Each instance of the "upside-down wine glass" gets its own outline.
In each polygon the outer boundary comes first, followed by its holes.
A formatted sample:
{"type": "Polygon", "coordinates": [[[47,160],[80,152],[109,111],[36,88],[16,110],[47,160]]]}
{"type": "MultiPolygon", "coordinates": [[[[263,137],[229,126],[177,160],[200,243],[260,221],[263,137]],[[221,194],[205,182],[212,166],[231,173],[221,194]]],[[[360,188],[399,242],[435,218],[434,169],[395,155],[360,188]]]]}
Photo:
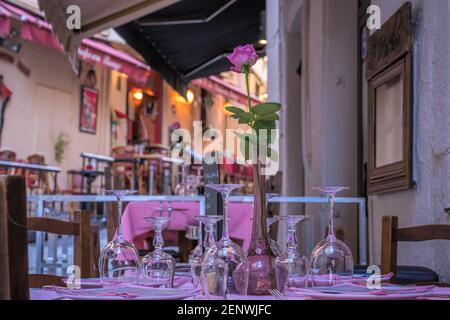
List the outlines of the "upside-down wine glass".
{"type": "Polygon", "coordinates": [[[175,259],[169,254],[163,251],[164,241],[162,235],[163,226],[173,219],[169,216],[151,216],[144,219],[154,225],[154,236],[153,241],[154,251],[144,256],[141,263],[141,278],[139,282],[141,285],[148,286],[159,286],[163,285],[172,289],[176,264],[175,259]]]}
{"type": "Polygon", "coordinates": [[[210,299],[220,298],[221,299],[226,298],[227,294],[233,294],[246,295],[248,286],[249,270],[249,265],[246,254],[241,247],[232,241],[229,236],[228,223],[228,210],[227,212],[228,197],[233,190],[243,187],[243,185],[231,184],[209,184],[205,186],[221,193],[223,201],[223,215],[222,238],[206,252],[203,261],[201,275],[204,282],[205,295],[210,299]]]}
{"type": "Polygon", "coordinates": [[[101,281],[105,285],[113,283],[124,283],[135,284],[138,282],[139,274],[140,260],[138,252],[133,243],[128,241],[123,238],[122,227],[123,198],[127,195],[135,193],[135,191],[127,190],[105,190],[105,193],[109,193],[115,196],[117,200],[118,227],[113,239],[104,247],[100,255],[99,262],[99,269],[101,281]]]}
{"type": "Polygon", "coordinates": [[[309,276],[309,272],[308,259],[303,255],[298,253],[297,248],[296,225],[309,217],[302,215],[287,215],[285,216],[280,216],[278,219],[288,225],[287,250],[275,259],[275,268],[277,283],[277,287],[279,291],[283,292],[288,288],[303,288],[307,287],[309,276]]]}
{"type": "MultiPolygon", "coordinates": [[[[223,217],[218,215],[207,215],[203,216],[196,216],[195,219],[200,222],[200,228],[202,223],[205,227],[205,233],[204,237],[203,242],[204,251],[202,255],[194,258],[192,262],[191,269],[193,283],[193,287],[196,289],[201,282],[201,272],[203,260],[204,256],[209,249],[215,244],[214,233],[214,226],[217,222],[221,221],[223,217]]],[[[203,283],[202,288],[203,290],[203,283]]]]}
{"type": "Polygon", "coordinates": [[[312,252],[310,262],[310,271],[312,283],[314,287],[327,287],[342,283],[351,282],[352,280],[354,268],[354,262],[352,254],[348,246],[336,237],[334,229],[334,208],[335,196],[337,192],[347,189],[347,187],[322,187],[320,188],[313,188],[326,194],[328,199],[328,234],[326,238],[316,245],[312,252]]]}
{"type": "Polygon", "coordinates": [[[181,181],[176,185],[174,193],[179,196],[184,196],[188,195],[189,191],[189,187],[187,181],[187,167],[189,167],[189,164],[182,163],[180,166],[181,170],[181,174],[180,172],[181,177],[181,181]]]}

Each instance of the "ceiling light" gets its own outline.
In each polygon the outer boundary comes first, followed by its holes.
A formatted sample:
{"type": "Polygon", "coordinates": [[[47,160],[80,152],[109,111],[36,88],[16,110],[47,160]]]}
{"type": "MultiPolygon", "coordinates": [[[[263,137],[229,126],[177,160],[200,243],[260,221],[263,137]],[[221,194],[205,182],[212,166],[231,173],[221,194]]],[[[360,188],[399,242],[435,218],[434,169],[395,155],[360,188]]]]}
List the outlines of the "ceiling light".
{"type": "Polygon", "coordinates": [[[140,101],[144,100],[143,99],[143,94],[142,90],[138,90],[134,92],[133,95],[134,99],[140,101]]]}
{"type": "Polygon", "coordinates": [[[190,89],[188,89],[186,93],[186,99],[189,104],[192,104],[194,101],[195,97],[194,92],[190,89]]]}

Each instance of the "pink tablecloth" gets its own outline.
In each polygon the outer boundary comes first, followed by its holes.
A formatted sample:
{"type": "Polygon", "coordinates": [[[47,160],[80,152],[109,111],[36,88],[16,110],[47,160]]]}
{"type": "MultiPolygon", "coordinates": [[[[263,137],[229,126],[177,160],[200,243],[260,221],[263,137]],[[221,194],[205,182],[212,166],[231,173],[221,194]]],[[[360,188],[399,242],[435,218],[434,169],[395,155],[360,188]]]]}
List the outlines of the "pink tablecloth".
{"type": "MultiPolygon", "coordinates": [[[[155,212],[160,206],[160,202],[133,202],[128,204],[124,212],[122,220],[123,232],[124,238],[134,243],[138,249],[149,249],[148,239],[151,237],[153,228],[144,218],[156,214],[155,212]]],[[[252,225],[252,205],[247,203],[231,203],[229,206],[229,225],[230,237],[243,241],[243,248],[246,252],[250,244],[252,225]]],[[[163,238],[169,242],[173,242],[177,240],[177,232],[172,231],[186,230],[188,225],[198,225],[194,218],[195,216],[199,215],[199,204],[192,202],[172,202],[172,208],[185,208],[189,210],[182,212],[173,211],[172,215],[174,219],[169,224],[167,230],[164,231],[163,238]]],[[[163,203],[164,208],[168,206],[168,203],[163,203]]]]}
{"type": "MultiPolygon", "coordinates": [[[[52,300],[62,298],[54,291],[50,290],[34,289],[30,289],[30,300],[52,300]]],[[[422,297],[415,298],[421,300],[450,300],[447,296],[450,296],[450,288],[439,288],[435,287],[430,295],[425,295],[422,297]]],[[[271,296],[245,296],[231,295],[227,298],[230,300],[275,300],[275,298],[271,296]]],[[[308,295],[299,293],[294,294],[290,292],[286,292],[285,294],[288,300],[300,300],[311,299],[308,295]]],[[[185,299],[188,300],[202,300],[207,299],[202,295],[197,295],[197,296],[185,299]]],[[[192,284],[188,281],[186,283],[180,286],[180,288],[192,288],[192,284]]],[[[356,297],[346,300],[360,300],[356,297]]],[[[320,300],[320,298],[316,298],[320,300]]]]}

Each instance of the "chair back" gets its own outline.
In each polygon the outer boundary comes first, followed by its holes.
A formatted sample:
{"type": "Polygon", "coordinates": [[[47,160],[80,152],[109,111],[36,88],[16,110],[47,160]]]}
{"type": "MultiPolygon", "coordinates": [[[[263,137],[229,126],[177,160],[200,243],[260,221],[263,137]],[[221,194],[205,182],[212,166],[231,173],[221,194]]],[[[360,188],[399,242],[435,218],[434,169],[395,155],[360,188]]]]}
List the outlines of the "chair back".
{"type": "MultiPolygon", "coordinates": [[[[49,177],[48,179],[49,174],[44,172],[40,172],[36,170],[26,170],[25,173],[27,184],[28,189],[40,189],[44,194],[49,192],[50,188],[49,183],[49,177]]],[[[45,157],[40,153],[36,153],[31,155],[27,157],[28,164],[42,165],[46,165],[45,161],[45,157]]]]}
{"type": "MultiPolygon", "coordinates": [[[[27,220],[27,226],[29,231],[34,231],[45,232],[60,235],[70,235],[74,236],[74,264],[80,268],[80,274],[81,278],[89,278],[94,276],[94,265],[93,256],[91,253],[92,242],[91,237],[91,233],[90,212],[86,211],[73,211],[73,222],[62,221],[51,218],[35,217],[29,217],[27,220]]],[[[61,277],[37,274],[29,274],[29,284],[31,288],[35,288],[42,287],[42,285],[61,285],[61,277]]]]}
{"type": "Polygon", "coordinates": [[[386,274],[392,272],[394,273],[394,282],[397,271],[397,242],[416,242],[432,240],[450,240],[450,225],[426,225],[403,228],[398,228],[398,217],[394,216],[384,216],[382,219],[382,236],[381,259],[381,270],[382,274],[386,274]]]}
{"type": "MultiPolygon", "coordinates": [[[[16,154],[13,150],[4,148],[6,149],[0,149],[0,160],[6,161],[10,161],[12,162],[16,161],[16,154]]],[[[15,170],[12,168],[10,168],[0,167],[0,174],[15,174],[15,170]]]]}
{"type": "MultiPolygon", "coordinates": [[[[119,177],[123,182],[126,188],[134,189],[134,165],[129,162],[123,162],[117,161],[112,164],[112,174],[119,177]]],[[[133,146],[119,146],[112,149],[112,157],[119,159],[127,159],[131,160],[134,159],[134,155],[135,151],[133,146]]]]}
{"type": "Polygon", "coordinates": [[[117,158],[129,159],[133,159],[134,152],[134,148],[130,146],[117,146],[112,149],[112,157],[117,158]]]}
{"type": "Polygon", "coordinates": [[[26,193],[25,180],[23,176],[5,176],[0,176],[0,299],[25,300],[29,300],[28,271],[28,256],[27,252],[28,242],[26,223],[27,219],[26,193]]]}

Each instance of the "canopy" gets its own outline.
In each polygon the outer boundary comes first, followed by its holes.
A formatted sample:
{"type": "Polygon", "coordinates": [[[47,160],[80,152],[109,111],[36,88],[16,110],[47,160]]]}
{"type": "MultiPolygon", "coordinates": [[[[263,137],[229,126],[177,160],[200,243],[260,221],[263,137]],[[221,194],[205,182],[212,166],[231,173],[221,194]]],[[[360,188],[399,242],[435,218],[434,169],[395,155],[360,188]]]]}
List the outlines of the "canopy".
{"type": "Polygon", "coordinates": [[[159,10],[167,6],[177,2],[180,0],[130,0],[122,1],[100,0],[38,0],[40,9],[44,11],[46,18],[51,24],[60,42],[66,51],[70,53],[73,58],[75,56],[77,47],[81,44],[81,39],[93,36],[98,33],[107,29],[123,24],[159,10]],[[70,15],[67,12],[67,8],[72,5],[76,5],[80,8],[81,16],[81,30],[68,30],[66,22],[70,15]]]}
{"type": "MultiPolygon", "coordinates": [[[[93,64],[100,64],[106,67],[126,74],[134,81],[140,84],[147,83],[150,67],[136,58],[120,50],[111,47],[108,43],[93,39],[87,39],[83,39],[80,46],[77,51],[78,57],[93,64]]],[[[37,15],[34,15],[19,7],[0,0],[0,35],[9,34],[10,19],[14,19],[20,22],[19,33],[21,38],[34,42],[55,50],[63,50],[61,45],[54,36],[52,32],[52,26],[37,15]],[[7,27],[1,28],[2,24],[7,27]]]]}
{"type": "Polygon", "coordinates": [[[116,28],[117,32],[137,51],[181,94],[184,96],[188,81],[216,74],[229,69],[230,65],[226,57],[236,46],[249,43],[256,46],[260,37],[261,16],[265,8],[265,0],[184,0],[145,16],[137,20],[116,28]]]}

